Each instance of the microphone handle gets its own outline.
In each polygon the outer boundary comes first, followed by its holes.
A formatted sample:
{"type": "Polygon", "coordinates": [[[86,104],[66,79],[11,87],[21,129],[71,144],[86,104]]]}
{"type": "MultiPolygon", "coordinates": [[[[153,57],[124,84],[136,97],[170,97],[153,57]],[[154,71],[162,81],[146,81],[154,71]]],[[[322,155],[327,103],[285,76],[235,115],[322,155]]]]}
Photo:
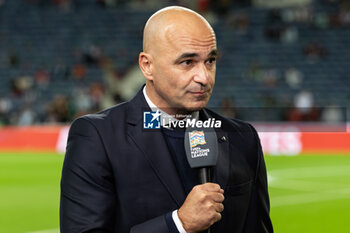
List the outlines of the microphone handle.
{"type": "MultiPolygon", "coordinates": [[[[208,167],[201,167],[203,168],[199,168],[199,180],[201,184],[203,184],[211,181],[211,177],[210,172],[211,169],[208,167]]],[[[204,232],[206,233],[210,233],[211,232],[210,227],[205,231],[204,232]]]]}
{"type": "Polygon", "coordinates": [[[200,184],[205,184],[203,183],[211,182],[211,178],[210,169],[209,167],[201,167],[203,168],[199,168],[199,178],[200,184]]]}

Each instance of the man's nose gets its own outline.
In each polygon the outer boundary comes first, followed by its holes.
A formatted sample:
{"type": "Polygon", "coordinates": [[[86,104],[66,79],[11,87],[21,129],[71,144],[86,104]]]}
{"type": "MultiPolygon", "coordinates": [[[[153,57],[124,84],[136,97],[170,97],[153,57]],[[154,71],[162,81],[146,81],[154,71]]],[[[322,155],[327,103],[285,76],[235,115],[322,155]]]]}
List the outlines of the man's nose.
{"type": "Polygon", "coordinates": [[[205,64],[201,63],[199,63],[194,77],[194,81],[203,85],[207,85],[209,81],[209,73],[205,64]]]}

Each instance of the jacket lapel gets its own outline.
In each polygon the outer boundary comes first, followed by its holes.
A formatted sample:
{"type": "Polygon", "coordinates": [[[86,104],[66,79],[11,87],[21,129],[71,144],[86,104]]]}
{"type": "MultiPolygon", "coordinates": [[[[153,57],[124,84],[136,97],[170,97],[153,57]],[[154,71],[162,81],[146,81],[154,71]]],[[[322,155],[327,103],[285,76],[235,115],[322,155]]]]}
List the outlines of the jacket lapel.
{"type": "Polygon", "coordinates": [[[217,165],[214,170],[215,172],[216,182],[223,188],[225,188],[228,182],[230,165],[229,148],[228,136],[227,133],[221,130],[216,130],[216,131],[218,138],[218,156],[217,165]]]}
{"type": "Polygon", "coordinates": [[[170,154],[168,147],[162,132],[159,130],[151,130],[143,129],[143,111],[151,111],[147,104],[146,100],[145,100],[141,89],[135,97],[129,102],[128,115],[128,134],[142,152],[152,168],[168,191],[178,206],[179,208],[185,199],[186,198],[182,183],[170,154]]]}

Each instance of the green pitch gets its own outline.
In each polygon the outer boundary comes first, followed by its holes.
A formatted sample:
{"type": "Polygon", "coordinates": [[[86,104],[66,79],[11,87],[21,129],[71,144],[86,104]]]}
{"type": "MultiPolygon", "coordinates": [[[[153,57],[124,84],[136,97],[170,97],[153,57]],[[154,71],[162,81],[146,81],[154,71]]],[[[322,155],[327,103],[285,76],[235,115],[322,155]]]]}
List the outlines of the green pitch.
{"type": "Polygon", "coordinates": [[[276,233],[290,233],[294,232],[307,233],[338,233],[348,232],[350,228],[349,220],[350,218],[350,156],[314,156],[280,157],[266,157],[266,161],[269,177],[269,187],[271,202],[271,216],[276,233]]]}
{"type": "MultiPolygon", "coordinates": [[[[350,210],[350,156],[298,156],[294,157],[265,157],[269,175],[269,186],[271,201],[271,216],[276,233],[293,233],[297,232],[304,233],[328,233],[347,232],[349,228],[350,210]]],[[[60,175],[64,156],[53,154],[15,153],[1,153],[0,158],[0,232],[9,233],[59,233],[59,189],[60,175]]]]}
{"type": "Polygon", "coordinates": [[[63,155],[36,153],[0,153],[0,232],[9,233],[22,233],[33,232],[41,230],[58,229],[59,223],[59,217],[58,213],[59,207],[59,193],[60,171],[62,167],[63,159],[63,155]]]}

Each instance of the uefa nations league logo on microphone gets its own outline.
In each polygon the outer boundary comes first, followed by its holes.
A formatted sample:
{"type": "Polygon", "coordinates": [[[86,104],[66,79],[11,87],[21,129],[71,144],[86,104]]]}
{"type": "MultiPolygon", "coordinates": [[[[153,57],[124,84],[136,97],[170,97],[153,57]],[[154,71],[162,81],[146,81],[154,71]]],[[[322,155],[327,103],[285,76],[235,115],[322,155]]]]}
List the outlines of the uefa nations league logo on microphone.
{"type": "Polygon", "coordinates": [[[210,149],[206,147],[200,147],[200,145],[206,145],[207,143],[205,139],[205,135],[204,131],[201,131],[195,130],[191,132],[188,132],[189,141],[190,145],[191,157],[192,159],[195,158],[208,156],[208,154],[210,151],[210,149]]]}
{"type": "Polygon", "coordinates": [[[192,168],[215,166],[217,160],[218,150],[217,140],[218,140],[215,130],[210,130],[203,128],[204,129],[192,128],[188,128],[185,132],[184,147],[185,145],[186,156],[189,163],[192,168]]]}
{"type": "Polygon", "coordinates": [[[193,132],[189,132],[190,144],[191,148],[193,148],[197,146],[198,145],[204,145],[206,144],[204,132],[202,131],[191,131],[193,132]]]}

